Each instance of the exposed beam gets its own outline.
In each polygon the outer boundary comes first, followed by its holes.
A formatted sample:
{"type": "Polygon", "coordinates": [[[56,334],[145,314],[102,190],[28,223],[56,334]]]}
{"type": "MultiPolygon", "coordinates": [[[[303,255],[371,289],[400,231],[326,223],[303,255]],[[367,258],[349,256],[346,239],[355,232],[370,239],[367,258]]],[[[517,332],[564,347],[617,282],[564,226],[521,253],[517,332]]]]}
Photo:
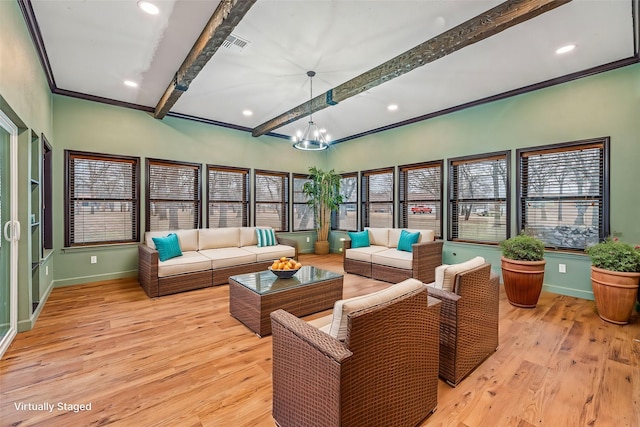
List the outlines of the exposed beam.
{"type": "Polygon", "coordinates": [[[447,31],[340,85],[254,128],[251,134],[256,137],[293,122],[300,118],[340,102],[411,71],[416,68],[427,64],[487,38],[567,3],[572,0],[509,0],[447,31]]]}
{"type": "Polygon", "coordinates": [[[223,43],[257,0],[222,0],[218,6],[179,69],[155,108],[154,117],[161,119],[167,114],[180,97],[188,88],[190,84],[223,43]]]}

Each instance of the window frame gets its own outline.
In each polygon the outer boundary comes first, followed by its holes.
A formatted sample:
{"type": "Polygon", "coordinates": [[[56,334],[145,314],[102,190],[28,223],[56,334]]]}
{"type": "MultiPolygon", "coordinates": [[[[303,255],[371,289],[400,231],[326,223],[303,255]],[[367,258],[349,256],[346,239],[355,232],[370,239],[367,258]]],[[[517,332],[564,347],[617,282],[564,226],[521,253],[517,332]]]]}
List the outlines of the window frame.
{"type": "MultiPolygon", "coordinates": [[[[65,247],[80,247],[117,244],[134,243],[138,243],[140,239],[140,157],[116,155],[100,153],[86,152],[74,150],[64,150],[65,162],[65,201],[64,216],[65,238],[65,247]],[[132,165],[132,171],[134,175],[131,189],[133,194],[127,199],[119,199],[131,202],[132,216],[132,239],[127,239],[85,242],[81,243],[76,242],[71,233],[71,222],[75,216],[72,213],[73,207],[73,203],[84,198],[75,198],[71,193],[71,189],[74,176],[72,176],[71,165],[72,161],[77,158],[84,159],[91,160],[89,159],[119,163],[128,163],[132,165]]],[[[105,198],[97,198],[94,200],[108,200],[105,198]]]]}
{"type": "Polygon", "coordinates": [[[448,210],[447,218],[448,222],[448,231],[447,240],[456,242],[477,244],[498,245],[500,241],[488,241],[459,238],[454,232],[459,222],[458,206],[462,201],[468,203],[480,202],[481,203],[495,202],[502,203],[505,207],[505,238],[510,238],[511,232],[511,149],[502,151],[450,158],[448,160],[447,198],[448,210]],[[477,163],[500,159],[504,159],[506,169],[505,196],[503,200],[499,197],[477,198],[469,198],[461,199],[457,197],[457,188],[454,182],[455,180],[454,167],[460,164],[469,163],[477,163]]]}
{"type": "Polygon", "coordinates": [[[206,179],[207,190],[206,217],[206,227],[211,228],[210,219],[210,209],[217,203],[240,203],[242,211],[242,227],[247,227],[249,224],[250,185],[250,169],[246,168],[234,167],[208,164],[206,170],[207,174],[206,179]],[[242,174],[242,186],[243,184],[241,201],[231,199],[227,200],[212,200],[211,195],[211,172],[213,171],[235,173],[242,174]]]}
{"type": "Polygon", "coordinates": [[[396,199],[395,182],[395,167],[391,167],[379,168],[362,171],[360,179],[360,191],[361,219],[363,229],[367,227],[371,227],[370,222],[370,218],[371,204],[391,204],[391,227],[395,227],[395,203],[396,199]],[[383,201],[377,201],[373,202],[369,201],[369,197],[370,189],[368,184],[370,176],[387,174],[391,173],[391,200],[383,201]]]}
{"type": "Polygon", "coordinates": [[[259,215],[258,206],[261,204],[277,204],[281,205],[283,216],[280,222],[280,229],[273,228],[277,232],[287,232],[291,229],[289,225],[290,219],[290,215],[289,211],[290,203],[289,199],[290,173],[286,172],[263,170],[254,170],[254,189],[255,195],[253,204],[254,210],[254,216],[253,223],[255,227],[269,226],[259,224],[259,215]],[[258,176],[271,176],[280,178],[282,180],[281,185],[281,193],[284,198],[279,201],[260,201],[258,198],[260,193],[258,190],[258,176]]]}
{"type": "Polygon", "coordinates": [[[442,239],[444,219],[443,213],[444,203],[443,199],[444,189],[444,160],[437,160],[433,161],[424,162],[402,165],[398,166],[398,175],[399,179],[398,186],[398,223],[401,228],[409,228],[408,219],[410,216],[408,213],[408,205],[413,204],[435,204],[438,211],[439,209],[439,230],[434,230],[437,239],[442,239]],[[405,200],[407,198],[409,182],[408,175],[409,171],[421,169],[435,169],[439,169],[440,178],[438,187],[440,192],[439,199],[433,199],[405,200]]]}
{"type": "MultiPolygon", "coordinates": [[[[291,189],[292,187],[293,194],[291,199],[292,211],[292,224],[291,228],[292,232],[312,231],[316,231],[316,224],[315,215],[312,208],[307,201],[301,202],[296,202],[296,180],[302,180],[305,182],[311,182],[311,178],[308,174],[292,173],[291,180],[292,184],[291,189]],[[312,218],[311,224],[311,228],[296,228],[296,221],[293,217],[296,213],[296,205],[304,205],[308,207],[311,213],[312,218]]],[[[308,197],[304,197],[308,200],[308,197]]]]}
{"type": "MultiPolygon", "coordinates": [[[[541,196],[531,198],[527,197],[528,191],[523,191],[523,158],[538,154],[548,154],[577,151],[590,148],[597,148],[601,150],[600,160],[601,166],[600,170],[601,192],[598,197],[601,201],[600,215],[602,219],[598,231],[598,240],[601,241],[607,238],[610,234],[610,137],[599,137],[590,139],[516,149],[517,168],[516,175],[516,204],[516,221],[520,230],[525,230],[528,226],[525,216],[525,204],[532,199],[536,201],[550,200],[547,197],[541,196]]],[[[583,253],[584,248],[556,246],[548,245],[543,236],[537,236],[545,242],[545,249],[583,253]]],[[[555,196],[554,200],[579,200],[585,198],[577,196],[568,196],[560,198],[555,196]]]]}
{"type": "Polygon", "coordinates": [[[201,200],[202,188],[202,165],[197,163],[185,162],[171,160],[152,158],[145,158],[146,173],[145,194],[145,231],[169,231],[177,228],[170,228],[166,230],[151,230],[151,203],[186,203],[190,202],[182,199],[157,199],[151,197],[151,169],[152,165],[165,167],[186,168],[194,170],[195,186],[192,193],[194,194],[193,205],[194,213],[193,228],[200,228],[202,208],[201,200]]]}
{"type": "Polygon", "coordinates": [[[343,189],[342,180],[346,178],[355,178],[356,187],[355,192],[356,196],[355,207],[356,219],[355,224],[355,228],[352,229],[339,227],[339,221],[338,216],[342,206],[347,205],[353,204],[353,202],[345,202],[346,199],[343,196],[343,202],[338,205],[338,210],[332,213],[331,229],[339,231],[358,231],[359,218],[358,214],[360,211],[359,207],[360,197],[360,181],[358,178],[358,172],[351,172],[347,173],[341,173],[341,183],[340,190],[342,194],[343,189]]]}

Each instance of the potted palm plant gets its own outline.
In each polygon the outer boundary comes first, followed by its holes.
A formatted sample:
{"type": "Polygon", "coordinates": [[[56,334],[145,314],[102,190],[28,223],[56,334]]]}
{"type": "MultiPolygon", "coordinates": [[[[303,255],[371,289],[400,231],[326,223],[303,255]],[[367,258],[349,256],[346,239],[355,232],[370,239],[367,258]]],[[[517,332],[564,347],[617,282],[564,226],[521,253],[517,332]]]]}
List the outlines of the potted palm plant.
{"type": "Polygon", "coordinates": [[[537,304],[542,288],[544,277],[544,270],[546,262],[544,258],[544,243],[536,237],[527,233],[522,233],[517,236],[505,240],[500,243],[502,251],[501,263],[504,286],[509,302],[514,306],[526,308],[535,308],[537,304]]]}
{"type": "Polygon", "coordinates": [[[606,321],[617,324],[628,324],[633,311],[640,281],[640,246],[633,247],[629,244],[621,242],[618,238],[608,238],[603,241],[585,249],[586,253],[590,256],[592,262],[591,273],[592,287],[599,316],[606,321]]]}
{"type": "Polygon", "coordinates": [[[316,254],[325,254],[329,253],[329,243],[328,239],[331,221],[331,213],[338,210],[340,202],[342,204],[342,197],[340,193],[340,182],[341,176],[333,170],[325,171],[314,166],[309,168],[309,181],[305,182],[302,189],[303,193],[307,196],[307,203],[312,207],[314,214],[317,239],[314,245],[314,250],[316,254]]]}

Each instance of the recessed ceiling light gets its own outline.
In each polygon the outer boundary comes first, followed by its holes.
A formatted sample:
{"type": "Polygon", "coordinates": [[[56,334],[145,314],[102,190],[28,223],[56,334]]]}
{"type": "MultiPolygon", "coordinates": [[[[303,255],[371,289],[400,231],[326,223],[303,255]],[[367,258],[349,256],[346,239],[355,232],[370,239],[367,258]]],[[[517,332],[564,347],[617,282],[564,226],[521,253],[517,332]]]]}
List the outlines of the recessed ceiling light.
{"type": "Polygon", "coordinates": [[[559,48],[556,50],[556,54],[562,54],[567,53],[575,49],[576,45],[574,44],[569,44],[559,48]]]}
{"type": "Polygon", "coordinates": [[[130,80],[125,80],[124,83],[126,86],[133,87],[138,87],[138,83],[135,82],[130,80]]]}
{"type": "Polygon", "coordinates": [[[245,116],[252,116],[253,114],[254,113],[250,110],[247,109],[243,110],[242,114],[245,116]]]}
{"type": "Polygon", "coordinates": [[[151,3],[147,1],[138,1],[138,7],[144,11],[145,12],[152,15],[156,15],[160,12],[159,11],[158,7],[151,3]]]}
{"type": "Polygon", "coordinates": [[[394,104],[389,104],[391,105],[388,105],[387,109],[390,111],[396,111],[398,109],[398,105],[394,104]]]}

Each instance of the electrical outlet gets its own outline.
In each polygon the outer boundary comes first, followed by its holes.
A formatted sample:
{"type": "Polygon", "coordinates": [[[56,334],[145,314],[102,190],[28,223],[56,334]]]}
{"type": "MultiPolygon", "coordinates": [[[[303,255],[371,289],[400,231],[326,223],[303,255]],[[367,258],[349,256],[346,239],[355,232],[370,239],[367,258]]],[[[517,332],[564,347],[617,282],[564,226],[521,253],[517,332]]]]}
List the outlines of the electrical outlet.
{"type": "Polygon", "coordinates": [[[91,264],[96,264],[97,262],[97,256],[91,256],[90,260],[91,264]]]}
{"type": "Polygon", "coordinates": [[[566,273],[566,264],[559,264],[559,272],[562,273],[566,273]]]}
{"type": "Polygon", "coordinates": [[[306,238],[306,242],[310,242],[310,238],[308,235],[306,238]]]}

